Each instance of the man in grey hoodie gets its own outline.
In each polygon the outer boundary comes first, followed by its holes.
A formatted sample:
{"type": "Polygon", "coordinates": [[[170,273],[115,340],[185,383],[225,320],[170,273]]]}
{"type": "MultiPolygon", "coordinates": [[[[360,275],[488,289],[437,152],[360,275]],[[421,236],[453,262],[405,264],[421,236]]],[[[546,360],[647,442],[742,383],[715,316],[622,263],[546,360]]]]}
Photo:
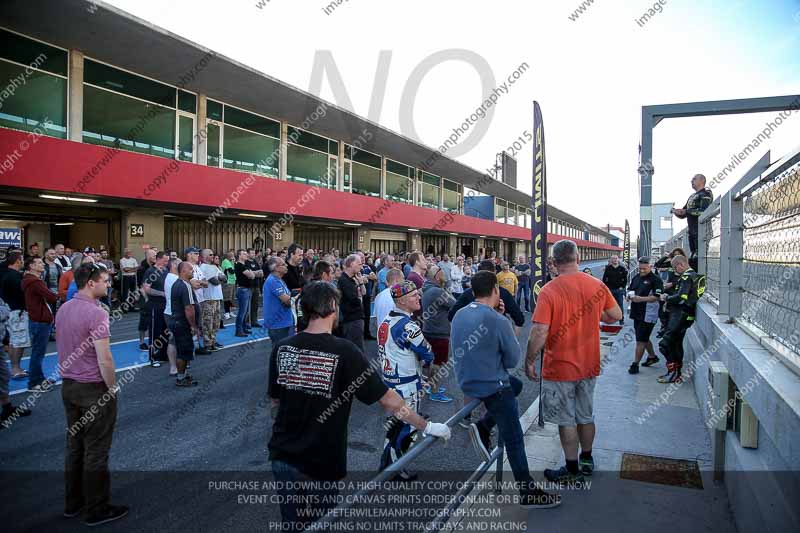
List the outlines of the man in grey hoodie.
{"type": "Polygon", "coordinates": [[[453,319],[451,335],[456,374],[465,397],[480,399],[486,408],[486,413],[480,421],[470,425],[470,436],[482,459],[488,461],[491,456],[491,431],[496,425],[502,437],[509,462],[520,493],[519,505],[530,508],[546,508],[558,506],[561,502],[560,496],[547,493],[536,487],[529,470],[516,397],[522,391],[522,382],[508,373],[519,364],[521,350],[510,321],[504,316],[505,309],[500,296],[500,290],[495,272],[479,271],[472,279],[472,290],[475,300],[458,311],[453,319]]]}
{"type": "Polygon", "coordinates": [[[444,271],[438,266],[432,265],[426,273],[426,280],[423,286],[422,307],[422,328],[423,336],[431,346],[434,354],[434,359],[428,370],[429,384],[426,388],[431,401],[450,403],[454,400],[443,393],[447,390],[438,385],[439,373],[442,366],[447,364],[448,360],[450,331],[450,323],[448,319],[448,313],[456,299],[444,289],[446,280],[444,271]]]}

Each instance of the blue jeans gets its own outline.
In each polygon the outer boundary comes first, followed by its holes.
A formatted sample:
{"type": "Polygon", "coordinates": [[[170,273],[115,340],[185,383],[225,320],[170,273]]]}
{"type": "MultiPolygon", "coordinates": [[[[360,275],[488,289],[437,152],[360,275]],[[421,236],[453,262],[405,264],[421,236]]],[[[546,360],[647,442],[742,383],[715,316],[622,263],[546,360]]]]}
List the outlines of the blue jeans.
{"type": "Polygon", "coordinates": [[[241,333],[246,331],[246,321],[249,316],[250,303],[251,299],[251,289],[247,288],[239,287],[236,293],[237,307],[238,305],[236,320],[236,333],[241,333]]]}
{"type": "Polygon", "coordinates": [[[29,378],[28,387],[31,388],[42,383],[45,378],[43,374],[42,365],[52,327],[52,323],[45,323],[29,321],[29,331],[31,339],[31,354],[29,364],[29,378]]]}
{"type": "Polygon", "coordinates": [[[621,311],[622,311],[623,317],[619,322],[620,324],[624,324],[624,317],[625,313],[624,302],[624,297],[626,292],[625,288],[618,288],[620,289],[615,289],[611,291],[612,295],[619,306],[621,311]]]}
{"type": "Polygon", "coordinates": [[[281,502],[279,502],[284,531],[302,531],[306,526],[324,515],[331,508],[335,506],[338,489],[332,488],[314,487],[315,480],[300,471],[292,465],[281,461],[272,460],[272,469],[274,478],[277,483],[277,491],[281,502]],[[286,483],[294,483],[294,486],[287,488],[286,483]],[[304,510],[302,514],[297,511],[304,510]]]}
{"type": "Polygon", "coordinates": [[[520,284],[517,290],[516,299],[518,305],[522,308],[522,302],[523,296],[525,301],[525,309],[530,312],[531,308],[530,303],[531,291],[531,287],[527,284],[520,284]]]}
{"type": "Polygon", "coordinates": [[[481,399],[486,408],[486,414],[478,423],[490,431],[497,424],[515,480],[520,486],[521,491],[534,481],[528,468],[527,457],[524,444],[524,435],[519,420],[518,405],[516,399],[523,387],[522,381],[510,375],[510,386],[504,388],[492,395],[481,399]]]}
{"type": "Polygon", "coordinates": [[[292,335],[293,331],[293,327],[289,327],[273,329],[268,327],[268,334],[273,346],[282,340],[292,335]]]}

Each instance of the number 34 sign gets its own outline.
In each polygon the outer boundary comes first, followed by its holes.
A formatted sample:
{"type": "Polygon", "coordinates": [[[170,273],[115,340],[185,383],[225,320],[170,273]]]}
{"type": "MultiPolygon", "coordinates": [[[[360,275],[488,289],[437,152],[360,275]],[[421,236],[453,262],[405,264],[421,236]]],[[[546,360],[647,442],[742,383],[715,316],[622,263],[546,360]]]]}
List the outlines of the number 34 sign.
{"type": "Polygon", "coordinates": [[[129,224],[129,233],[130,237],[144,237],[144,224],[129,224]]]}

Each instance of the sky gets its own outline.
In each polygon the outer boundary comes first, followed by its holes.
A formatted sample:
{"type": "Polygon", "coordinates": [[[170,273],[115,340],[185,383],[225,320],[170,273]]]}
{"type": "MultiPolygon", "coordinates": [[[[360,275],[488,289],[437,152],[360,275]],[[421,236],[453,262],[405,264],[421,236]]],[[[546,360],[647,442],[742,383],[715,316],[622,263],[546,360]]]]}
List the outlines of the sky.
{"type": "MultiPolygon", "coordinates": [[[[597,226],[622,226],[627,218],[635,236],[639,226],[638,152],[642,105],[800,94],[800,0],[711,0],[700,3],[678,0],[618,0],[561,0],[557,2],[449,0],[423,1],[346,0],[330,9],[331,0],[230,0],[226,2],[194,0],[110,0],[114,6],[307,92],[316,57],[330,53],[341,76],[354,112],[432,147],[439,147],[493,90],[492,79],[499,85],[523,63],[529,66],[498,100],[493,112],[469,130],[486,129],[471,149],[455,148],[448,155],[476,169],[492,167],[496,155],[532,130],[532,100],[539,101],[544,115],[549,203],[597,226]],[[387,83],[378,116],[370,111],[379,57],[383,57],[387,83]],[[408,79],[426,60],[435,63],[418,85],[408,79]],[[434,61],[437,57],[466,57],[470,60],[434,61]],[[655,5],[658,10],[646,21],[641,18],[655,5]]],[[[688,182],[696,172],[715,177],[778,113],[664,120],[654,131],[654,202],[683,204],[692,191],[688,182]]],[[[774,160],[800,145],[800,110],[791,114],[714,192],[723,193],[769,149],[774,160]]],[[[526,142],[518,154],[518,188],[530,194],[532,181],[532,145],[526,142]]],[[[318,96],[345,106],[324,77],[318,96]]],[[[675,219],[676,232],[686,224],[675,219]]]]}

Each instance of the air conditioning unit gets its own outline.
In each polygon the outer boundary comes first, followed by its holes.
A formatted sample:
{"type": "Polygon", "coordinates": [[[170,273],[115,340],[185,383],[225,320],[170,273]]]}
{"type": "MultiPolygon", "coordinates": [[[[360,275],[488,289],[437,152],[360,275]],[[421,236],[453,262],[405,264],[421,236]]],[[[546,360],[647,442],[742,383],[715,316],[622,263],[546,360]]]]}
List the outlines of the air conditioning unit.
{"type": "Polygon", "coordinates": [[[725,365],[719,361],[709,361],[708,376],[711,412],[710,414],[711,428],[721,431],[725,431],[727,427],[728,414],[731,410],[728,405],[729,395],[729,385],[730,381],[729,374],[725,365]]]}

